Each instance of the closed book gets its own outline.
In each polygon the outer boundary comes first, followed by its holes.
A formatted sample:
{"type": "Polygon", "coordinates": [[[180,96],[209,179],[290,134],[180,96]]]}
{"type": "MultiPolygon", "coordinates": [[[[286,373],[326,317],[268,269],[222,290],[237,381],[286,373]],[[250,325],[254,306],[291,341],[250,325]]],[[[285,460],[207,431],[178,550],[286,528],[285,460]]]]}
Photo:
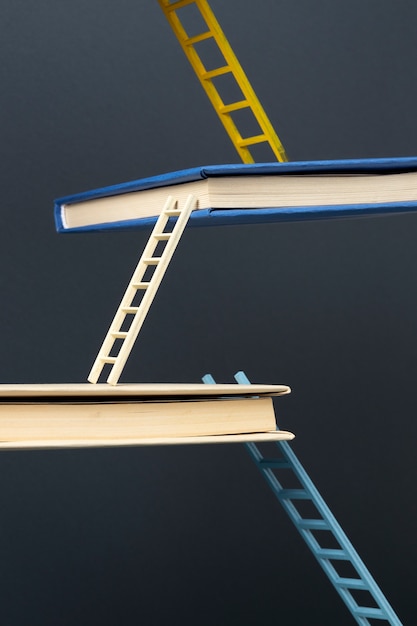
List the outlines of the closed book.
{"type": "Polygon", "coordinates": [[[282,385],[253,385],[131,384],[112,387],[108,385],[60,384],[54,385],[0,385],[0,448],[96,447],[180,443],[213,443],[232,442],[236,436],[238,441],[293,439],[292,433],[277,430],[272,396],[290,393],[289,387],[282,385]]]}
{"type": "Polygon", "coordinates": [[[142,179],[64,197],[55,201],[55,221],[58,232],[75,232],[135,228],[148,228],[154,224],[170,194],[181,205],[190,194],[198,200],[189,222],[190,226],[201,226],[289,221],[412,212],[417,210],[417,157],[337,160],[239,165],[215,165],[195,168],[142,179]]]}

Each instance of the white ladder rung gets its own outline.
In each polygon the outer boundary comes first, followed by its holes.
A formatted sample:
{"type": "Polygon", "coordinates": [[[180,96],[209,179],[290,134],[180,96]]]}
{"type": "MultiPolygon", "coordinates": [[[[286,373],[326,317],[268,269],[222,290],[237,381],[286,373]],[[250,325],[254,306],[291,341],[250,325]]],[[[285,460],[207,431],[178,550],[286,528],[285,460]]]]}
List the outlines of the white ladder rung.
{"type": "Polygon", "coordinates": [[[148,258],[144,258],[142,259],[143,263],[147,264],[148,265],[156,265],[160,262],[162,257],[150,257],[148,258]]]}
{"type": "Polygon", "coordinates": [[[121,310],[123,313],[131,315],[135,315],[138,312],[139,308],[140,307],[123,307],[121,310]]]}
{"type": "Polygon", "coordinates": [[[165,211],[165,215],[170,216],[178,216],[181,214],[181,210],[179,209],[172,209],[165,211]]]}
{"type": "Polygon", "coordinates": [[[165,240],[169,240],[171,233],[159,233],[154,235],[155,239],[162,241],[165,240]]]}
{"type": "Polygon", "coordinates": [[[132,287],[133,287],[138,290],[143,290],[147,289],[150,284],[150,282],[145,282],[141,281],[143,282],[133,283],[132,282],[132,287]]]}

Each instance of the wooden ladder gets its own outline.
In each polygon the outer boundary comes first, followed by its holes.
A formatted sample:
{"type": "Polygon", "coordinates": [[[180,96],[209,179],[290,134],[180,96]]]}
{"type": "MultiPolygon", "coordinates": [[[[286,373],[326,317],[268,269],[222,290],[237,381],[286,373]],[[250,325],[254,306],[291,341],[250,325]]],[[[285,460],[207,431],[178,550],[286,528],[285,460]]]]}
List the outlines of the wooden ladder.
{"type": "Polygon", "coordinates": [[[272,158],[261,160],[277,160],[281,162],[288,160],[285,150],[254,91],[207,1],[208,0],[157,0],[207,95],[241,158],[244,163],[254,163],[255,161],[250,149],[259,144],[269,144],[272,158]],[[219,83],[218,78],[227,75],[233,85],[233,90],[240,94],[235,101],[225,101],[225,86],[219,83]],[[184,24],[187,10],[197,13],[198,29],[202,28],[201,32],[195,32],[195,25],[191,34],[184,24]],[[211,47],[210,64],[213,51],[218,67],[207,67],[200,49],[202,44],[211,47]],[[247,122],[249,117],[253,119],[249,126],[256,128],[255,134],[248,136],[243,131],[243,122],[247,122]],[[238,119],[238,112],[246,109],[248,116],[243,119],[238,119]]]}
{"type": "Polygon", "coordinates": [[[151,234],[102,345],[88,377],[88,382],[97,383],[104,367],[110,364],[111,370],[106,382],[113,385],[117,383],[164,275],[192,211],[196,205],[196,199],[190,194],[181,208],[173,196],[169,196],[151,234]],[[169,225],[171,218],[177,218],[173,227],[169,232],[169,225]],[[143,294],[139,304],[135,301],[143,294]],[[162,246],[163,250],[159,251],[162,246]]]}

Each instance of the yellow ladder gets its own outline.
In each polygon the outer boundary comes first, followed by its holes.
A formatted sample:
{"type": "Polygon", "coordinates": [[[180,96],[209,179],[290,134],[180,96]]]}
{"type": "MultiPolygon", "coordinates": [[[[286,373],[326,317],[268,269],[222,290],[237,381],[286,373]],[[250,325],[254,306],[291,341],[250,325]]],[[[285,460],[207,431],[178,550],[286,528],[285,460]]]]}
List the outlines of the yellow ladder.
{"type": "Polygon", "coordinates": [[[111,370],[106,382],[115,385],[118,381],[167,268],[187,223],[190,215],[196,204],[196,199],[190,194],[181,208],[173,196],[169,196],[152,232],[119,307],[88,377],[88,382],[97,383],[104,367],[110,364],[111,370]],[[168,230],[171,218],[177,218],[171,231],[168,230]],[[139,298],[140,303],[134,302],[139,298]],[[158,249],[163,247],[162,252],[158,249]]]}
{"type": "Polygon", "coordinates": [[[160,5],[180,44],[206,93],[244,163],[255,163],[251,150],[256,145],[268,143],[277,160],[283,162],[288,160],[283,146],[257,97],[207,1],[208,0],[158,0],[160,5]],[[229,75],[239,88],[240,95],[236,101],[226,103],[219,92],[223,90],[216,79],[224,75],[229,75]],[[245,136],[244,132],[239,132],[236,113],[245,109],[251,112],[256,121],[256,127],[260,131],[250,136],[245,136]],[[210,42],[216,51],[216,56],[221,58],[220,66],[207,68],[198,51],[199,45],[203,42],[210,42]],[[199,12],[198,19],[201,23],[203,31],[195,33],[188,33],[184,24],[183,10],[192,5],[193,10],[199,12]]]}

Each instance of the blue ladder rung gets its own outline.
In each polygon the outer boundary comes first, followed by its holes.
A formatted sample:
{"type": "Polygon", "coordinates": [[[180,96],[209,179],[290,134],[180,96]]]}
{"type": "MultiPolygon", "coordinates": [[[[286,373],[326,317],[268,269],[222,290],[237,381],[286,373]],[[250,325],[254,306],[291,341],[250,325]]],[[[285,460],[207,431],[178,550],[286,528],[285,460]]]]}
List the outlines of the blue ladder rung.
{"type": "Polygon", "coordinates": [[[274,468],[278,469],[283,468],[281,469],[291,468],[291,464],[285,459],[263,459],[258,462],[258,464],[261,469],[268,468],[274,468]]]}
{"type": "Polygon", "coordinates": [[[386,613],[379,608],[363,607],[358,607],[353,610],[354,615],[359,617],[370,618],[377,618],[386,619],[386,613]]]}
{"type": "Polygon", "coordinates": [[[325,549],[321,548],[321,549],[314,550],[314,552],[318,558],[332,560],[350,560],[349,557],[345,551],[341,549],[325,549]]]}
{"type": "Polygon", "coordinates": [[[283,489],[277,493],[277,497],[281,500],[282,499],[289,499],[304,500],[311,499],[311,497],[307,491],[303,489],[283,489]]]}
{"type": "Polygon", "coordinates": [[[328,524],[325,520],[319,519],[302,519],[295,522],[298,528],[309,530],[331,530],[328,524]]]}
{"type": "Polygon", "coordinates": [[[339,578],[333,581],[334,585],[340,588],[348,589],[363,590],[369,590],[368,586],[365,581],[361,579],[353,578],[339,578]]]}

